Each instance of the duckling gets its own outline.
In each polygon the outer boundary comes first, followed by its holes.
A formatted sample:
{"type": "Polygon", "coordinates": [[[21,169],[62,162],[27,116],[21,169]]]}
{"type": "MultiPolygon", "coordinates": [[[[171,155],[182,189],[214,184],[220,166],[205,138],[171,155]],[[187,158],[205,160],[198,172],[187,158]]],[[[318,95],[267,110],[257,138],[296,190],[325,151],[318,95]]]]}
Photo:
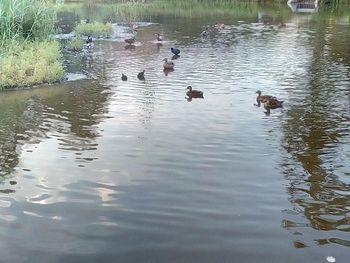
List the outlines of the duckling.
{"type": "Polygon", "coordinates": [[[176,55],[176,56],[180,54],[180,50],[176,48],[171,48],[171,52],[175,55],[176,55]]]}
{"type": "Polygon", "coordinates": [[[122,73],[122,77],[120,78],[124,81],[127,81],[127,76],[126,75],[122,73]]]}
{"type": "Polygon", "coordinates": [[[145,80],[144,74],[145,72],[145,70],[141,71],[143,72],[138,73],[137,77],[138,77],[139,80],[145,80]]]}
{"type": "Polygon", "coordinates": [[[264,103],[266,100],[271,99],[277,99],[276,97],[268,95],[261,95],[262,92],[259,90],[255,92],[257,93],[255,94],[259,94],[258,95],[256,98],[257,103],[260,104],[262,102],[264,103]]]}
{"type": "Polygon", "coordinates": [[[131,45],[135,43],[136,39],[135,41],[135,37],[127,39],[123,40],[128,44],[131,45]]]}
{"type": "Polygon", "coordinates": [[[203,93],[202,91],[197,90],[193,90],[191,86],[189,86],[186,88],[188,91],[186,93],[187,96],[191,98],[204,98],[203,93]]]}
{"type": "Polygon", "coordinates": [[[163,41],[163,40],[162,36],[158,33],[154,35],[158,36],[156,38],[157,41],[163,41]]]}
{"type": "Polygon", "coordinates": [[[174,63],[172,61],[168,61],[168,59],[166,58],[164,58],[164,65],[163,63],[164,70],[173,70],[174,68],[174,63]]]}

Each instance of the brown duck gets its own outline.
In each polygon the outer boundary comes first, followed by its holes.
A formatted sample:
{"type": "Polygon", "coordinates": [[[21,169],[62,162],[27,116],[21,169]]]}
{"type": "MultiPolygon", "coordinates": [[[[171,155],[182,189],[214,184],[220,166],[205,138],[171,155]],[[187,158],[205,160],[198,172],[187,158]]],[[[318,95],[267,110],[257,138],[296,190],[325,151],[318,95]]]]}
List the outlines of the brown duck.
{"type": "Polygon", "coordinates": [[[163,66],[164,70],[173,70],[174,68],[174,63],[172,61],[168,61],[167,57],[166,59],[165,57],[163,61],[164,61],[164,62],[163,66]]]}
{"type": "Polygon", "coordinates": [[[258,94],[256,98],[257,103],[260,104],[261,102],[263,103],[267,100],[272,99],[276,99],[277,101],[277,98],[273,96],[267,95],[261,95],[262,92],[259,90],[255,92],[258,94]]]}
{"type": "Polygon", "coordinates": [[[186,93],[187,96],[191,98],[204,98],[203,93],[202,91],[197,90],[193,90],[191,86],[189,86],[186,88],[188,91],[186,93]]]}
{"type": "Polygon", "coordinates": [[[162,36],[158,33],[154,35],[156,35],[156,40],[160,42],[163,41],[163,40],[162,36]]]}
{"type": "Polygon", "coordinates": [[[128,44],[131,45],[135,43],[136,39],[135,41],[135,37],[127,39],[123,40],[128,44]]]}
{"type": "Polygon", "coordinates": [[[266,99],[263,103],[264,103],[264,107],[267,111],[264,113],[269,114],[270,114],[270,110],[273,109],[282,108],[283,106],[283,102],[285,101],[279,101],[278,99],[274,98],[270,99],[266,99]]]}

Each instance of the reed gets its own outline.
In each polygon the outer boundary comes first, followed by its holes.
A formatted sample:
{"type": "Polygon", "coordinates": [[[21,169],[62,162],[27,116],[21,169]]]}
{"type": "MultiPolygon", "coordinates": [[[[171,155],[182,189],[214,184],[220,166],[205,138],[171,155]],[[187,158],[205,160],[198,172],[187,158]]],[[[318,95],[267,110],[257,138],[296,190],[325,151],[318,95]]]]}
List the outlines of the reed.
{"type": "Polygon", "coordinates": [[[114,4],[101,4],[88,2],[80,5],[75,3],[67,5],[63,5],[61,10],[73,10],[82,17],[88,18],[91,20],[116,22],[123,21],[147,20],[152,17],[159,16],[194,17],[226,15],[234,16],[245,15],[250,13],[255,16],[258,9],[259,8],[258,1],[240,1],[218,0],[205,0],[201,1],[195,0],[169,0],[165,1],[159,0],[154,0],[152,1],[113,1],[114,4]]]}
{"type": "Polygon", "coordinates": [[[19,38],[40,40],[47,39],[49,35],[53,33],[55,28],[56,14],[53,5],[44,0],[0,0],[0,41],[4,41],[7,39],[19,38]]]}

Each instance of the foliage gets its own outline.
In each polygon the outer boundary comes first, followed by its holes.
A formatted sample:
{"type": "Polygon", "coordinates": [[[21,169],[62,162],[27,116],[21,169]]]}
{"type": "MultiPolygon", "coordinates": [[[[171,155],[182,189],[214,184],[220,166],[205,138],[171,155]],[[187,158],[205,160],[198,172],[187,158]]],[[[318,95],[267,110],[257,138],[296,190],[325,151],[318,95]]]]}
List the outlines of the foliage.
{"type": "Polygon", "coordinates": [[[62,79],[64,75],[64,71],[60,59],[61,59],[61,55],[58,43],[53,41],[34,42],[26,41],[22,42],[12,41],[6,45],[7,49],[0,56],[0,88],[2,89],[11,87],[26,86],[42,83],[47,83],[56,81],[62,79]]]}
{"type": "Polygon", "coordinates": [[[74,30],[75,34],[80,36],[84,35],[87,36],[89,35],[96,38],[103,37],[109,37],[112,33],[113,32],[111,23],[107,23],[105,24],[100,22],[96,22],[90,23],[82,22],[77,25],[74,30]]]}

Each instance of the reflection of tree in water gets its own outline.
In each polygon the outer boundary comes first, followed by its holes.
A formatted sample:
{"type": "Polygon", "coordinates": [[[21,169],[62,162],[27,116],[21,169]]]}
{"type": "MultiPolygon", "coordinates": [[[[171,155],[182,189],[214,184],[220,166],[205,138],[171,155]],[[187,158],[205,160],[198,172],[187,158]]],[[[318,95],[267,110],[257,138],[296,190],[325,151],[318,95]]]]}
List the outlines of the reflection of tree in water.
{"type": "Polygon", "coordinates": [[[106,104],[109,94],[106,90],[97,85],[90,82],[77,82],[74,87],[70,88],[62,86],[58,87],[42,88],[29,91],[22,91],[5,94],[0,98],[1,103],[0,116],[1,127],[0,132],[0,176],[10,175],[18,164],[19,154],[16,150],[19,145],[30,143],[38,143],[44,138],[48,136],[48,132],[55,133],[59,140],[63,141],[65,148],[73,150],[96,149],[96,144],[92,143],[99,134],[96,125],[103,119],[107,111],[106,104]]]}
{"type": "MultiPolygon", "coordinates": [[[[310,44],[315,47],[312,55],[312,59],[309,67],[307,85],[303,94],[291,95],[289,99],[291,106],[287,113],[287,121],[283,124],[284,134],[283,146],[292,157],[292,159],[285,159],[283,165],[285,176],[290,182],[288,189],[290,200],[297,214],[303,213],[304,217],[293,220],[284,220],[284,227],[302,229],[307,226],[323,231],[334,230],[346,232],[350,231],[349,223],[350,199],[350,185],[343,181],[350,175],[348,171],[350,167],[347,163],[350,151],[346,144],[349,140],[349,118],[345,116],[350,114],[349,102],[347,98],[348,92],[345,86],[349,86],[349,80],[346,74],[341,73],[330,58],[328,40],[330,32],[326,29],[326,25],[320,25],[315,37],[314,42],[310,44]],[[347,85],[344,86],[344,79],[347,79],[347,85]],[[308,221],[299,221],[304,219],[308,221]]],[[[324,238],[316,240],[319,244],[334,243],[350,246],[350,239],[346,240],[337,238],[324,238]]],[[[304,247],[298,243],[297,247],[304,247]]]]}

